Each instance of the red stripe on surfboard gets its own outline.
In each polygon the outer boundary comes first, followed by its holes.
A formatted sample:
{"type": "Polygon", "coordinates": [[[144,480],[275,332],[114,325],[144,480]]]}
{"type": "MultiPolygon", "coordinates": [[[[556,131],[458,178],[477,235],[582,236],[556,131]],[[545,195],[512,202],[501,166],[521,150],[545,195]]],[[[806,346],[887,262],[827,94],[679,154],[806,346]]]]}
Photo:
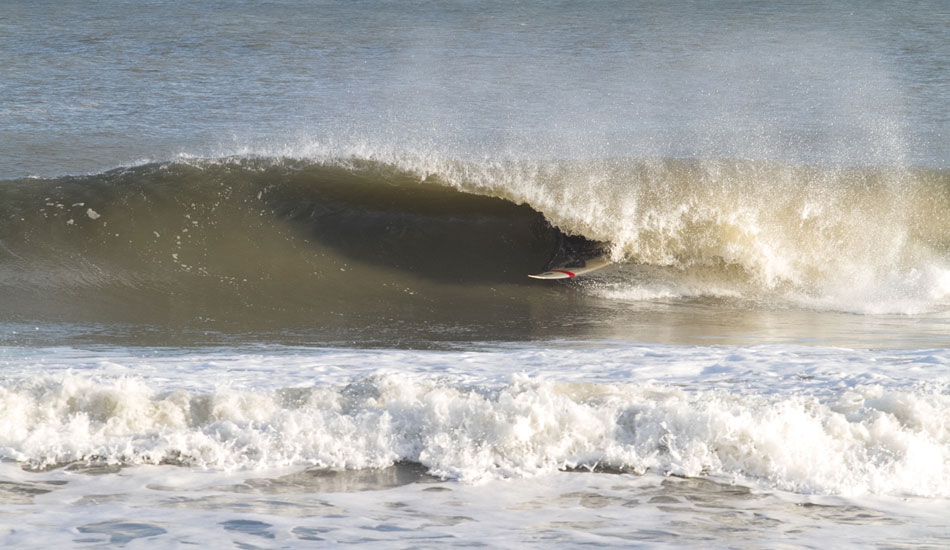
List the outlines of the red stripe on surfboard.
{"type": "Polygon", "coordinates": [[[576,274],[572,272],[564,270],[554,269],[556,270],[550,270],[553,272],[562,273],[566,274],[570,278],[572,278],[576,276],[576,274]]]}

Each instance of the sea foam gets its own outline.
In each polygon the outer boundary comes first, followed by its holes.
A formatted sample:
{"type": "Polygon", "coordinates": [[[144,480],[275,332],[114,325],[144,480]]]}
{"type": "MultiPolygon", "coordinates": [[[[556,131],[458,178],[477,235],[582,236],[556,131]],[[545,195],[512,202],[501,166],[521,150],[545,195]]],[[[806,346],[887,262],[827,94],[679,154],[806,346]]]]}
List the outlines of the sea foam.
{"type": "Polygon", "coordinates": [[[117,357],[84,372],[47,370],[45,377],[8,377],[1,388],[0,455],[38,469],[70,463],[143,464],[171,463],[224,470],[290,467],[377,468],[400,462],[420,463],[434,475],[469,482],[536,475],[561,470],[602,470],[709,478],[808,494],[950,496],[950,400],[950,359],[945,352],[893,354],[788,348],[682,348],[657,346],[636,349],[458,352],[282,352],[269,356],[217,355],[185,359],[117,357]],[[242,387],[242,374],[250,379],[269,372],[276,379],[272,386],[242,387]],[[178,364],[183,380],[162,382],[161,373],[178,364]],[[235,372],[231,385],[216,385],[205,382],[235,372]],[[115,374],[115,364],[124,364],[144,374],[115,374]]]}

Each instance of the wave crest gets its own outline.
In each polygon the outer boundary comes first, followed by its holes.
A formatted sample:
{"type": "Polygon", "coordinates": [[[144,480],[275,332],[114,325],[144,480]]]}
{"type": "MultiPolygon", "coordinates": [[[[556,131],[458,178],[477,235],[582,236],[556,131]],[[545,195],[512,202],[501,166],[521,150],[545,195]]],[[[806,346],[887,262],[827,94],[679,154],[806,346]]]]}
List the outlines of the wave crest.
{"type": "Polygon", "coordinates": [[[478,162],[408,156],[383,159],[366,157],[297,160],[274,158],[197,159],[116,170],[92,176],[5,182],[0,191],[0,291],[13,314],[79,312],[113,320],[137,319],[142,309],[161,310],[157,317],[230,318],[242,311],[279,320],[288,312],[299,320],[315,311],[399,316],[409,309],[451,322],[463,305],[509,299],[548,300],[550,295],[524,276],[600,243],[608,243],[616,264],[586,286],[594,295],[614,301],[715,297],[869,313],[919,313],[947,307],[950,288],[950,173],[941,170],[823,169],[754,161],[653,159],[612,159],[595,162],[478,162]]]}

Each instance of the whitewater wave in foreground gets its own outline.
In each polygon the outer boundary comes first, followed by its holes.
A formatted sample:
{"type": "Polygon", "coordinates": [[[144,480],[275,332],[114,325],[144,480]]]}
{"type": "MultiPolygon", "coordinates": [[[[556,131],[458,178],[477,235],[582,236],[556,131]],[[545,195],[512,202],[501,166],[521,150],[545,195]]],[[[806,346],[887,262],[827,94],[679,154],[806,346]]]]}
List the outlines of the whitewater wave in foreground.
{"type": "Polygon", "coordinates": [[[46,350],[44,376],[36,376],[29,356],[9,360],[0,396],[3,411],[0,454],[33,469],[74,464],[179,464],[217,469],[262,469],[283,467],[380,468],[403,462],[421,463],[433,475],[469,481],[530,476],[566,469],[619,471],[710,478],[767,488],[818,494],[950,497],[950,355],[946,351],[885,353],[783,347],[705,348],[654,347],[578,350],[562,349],[471,352],[361,352],[346,350],[273,350],[262,355],[214,353],[176,357],[101,356],[84,363],[70,350],[46,350]]]}
{"type": "Polygon", "coordinates": [[[226,319],[246,313],[255,318],[305,317],[313,312],[378,312],[399,317],[421,300],[435,317],[451,318],[460,308],[439,312],[439,303],[505,302],[531,295],[525,275],[602,245],[618,263],[589,287],[590,294],[616,302],[713,296],[863,313],[921,313],[946,310],[950,287],[950,177],[941,170],[867,169],[819,169],[750,161],[657,159],[586,162],[465,162],[426,157],[369,155],[361,158],[192,160],[134,167],[91,176],[3,182],[0,191],[0,287],[9,314],[37,315],[47,310],[67,319],[129,320],[150,311],[154,319],[226,319]]]}

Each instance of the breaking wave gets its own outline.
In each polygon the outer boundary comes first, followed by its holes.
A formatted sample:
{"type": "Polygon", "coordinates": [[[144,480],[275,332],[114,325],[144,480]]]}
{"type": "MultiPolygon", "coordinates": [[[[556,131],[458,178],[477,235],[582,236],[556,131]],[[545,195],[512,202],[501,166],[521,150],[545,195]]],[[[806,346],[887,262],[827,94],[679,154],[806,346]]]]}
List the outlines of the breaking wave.
{"type": "Polygon", "coordinates": [[[6,412],[0,420],[0,454],[33,469],[71,464],[173,464],[226,469],[297,467],[364,469],[387,467],[400,462],[420,463],[433,475],[466,481],[535,475],[570,469],[710,477],[799,492],[853,495],[878,494],[950,497],[950,434],[941,420],[950,410],[948,395],[934,390],[867,385],[821,398],[802,394],[744,395],[711,390],[689,390],[661,384],[594,384],[559,382],[515,376],[505,385],[458,385],[446,379],[383,371],[342,386],[294,387],[252,391],[220,387],[210,393],[183,389],[155,391],[143,380],[128,377],[100,379],[77,375],[37,377],[0,388],[0,404],[6,412]]]}
{"type": "MultiPolygon", "coordinates": [[[[473,161],[368,155],[363,157],[313,159],[257,158],[195,159],[143,165],[93,175],[5,181],[0,184],[0,295],[7,320],[31,318],[155,322],[262,318],[278,326],[292,322],[332,323],[347,315],[356,325],[370,317],[466,320],[463,313],[520,303],[524,308],[551,299],[552,286],[528,280],[526,275],[580,255],[607,252],[616,263],[570,291],[613,303],[705,297],[865,313],[918,313],[946,309],[950,295],[950,175],[946,170],[871,168],[830,169],[736,160],[617,159],[583,162],[531,162],[473,161]]],[[[498,311],[477,313],[488,320],[498,311]]]]}

